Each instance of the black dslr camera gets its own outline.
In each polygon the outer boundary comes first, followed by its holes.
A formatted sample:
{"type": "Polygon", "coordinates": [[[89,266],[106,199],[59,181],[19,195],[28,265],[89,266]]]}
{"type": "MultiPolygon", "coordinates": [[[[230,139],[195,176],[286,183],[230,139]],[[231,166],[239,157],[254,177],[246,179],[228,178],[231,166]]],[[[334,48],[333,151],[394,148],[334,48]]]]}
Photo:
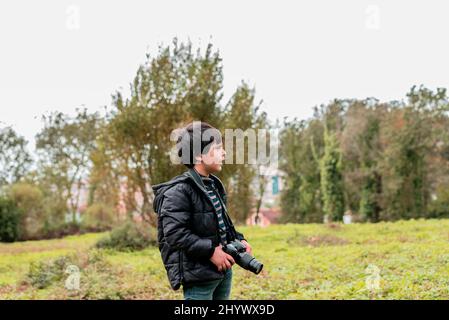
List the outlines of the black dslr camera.
{"type": "Polygon", "coordinates": [[[241,267],[254,273],[259,274],[263,268],[263,264],[258,261],[252,256],[246,252],[246,248],[244,244],[237,240],[234,240],[223,247],[223,251],[232,256],[237,264],[241,267]]]}

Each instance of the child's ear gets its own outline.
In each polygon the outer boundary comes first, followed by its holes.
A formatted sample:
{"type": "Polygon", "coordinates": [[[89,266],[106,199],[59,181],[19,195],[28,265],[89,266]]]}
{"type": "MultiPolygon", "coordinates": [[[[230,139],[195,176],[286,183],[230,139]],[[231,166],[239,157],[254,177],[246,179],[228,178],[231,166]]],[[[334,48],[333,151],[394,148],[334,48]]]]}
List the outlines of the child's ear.
{"type": "Polygon", "coordinates": [[[202,155],[199,155],[195,157],[196,164],[197,163],[202,163],[202,155]]]}

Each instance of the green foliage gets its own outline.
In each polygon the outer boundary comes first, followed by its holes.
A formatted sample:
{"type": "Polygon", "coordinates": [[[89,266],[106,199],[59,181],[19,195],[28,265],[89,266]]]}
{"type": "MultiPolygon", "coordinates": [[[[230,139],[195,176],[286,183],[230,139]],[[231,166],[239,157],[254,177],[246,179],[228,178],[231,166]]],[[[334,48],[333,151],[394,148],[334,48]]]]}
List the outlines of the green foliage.
{"type": "Polygon", "coordinates": [[[10,126],[5,128],[0,128],[0,186],[13,183],[18,181],[27,173],[32,160],[31,156],[26,148],[28,142],[22,137],[17,135],[17,134],[10,126]]]}
{"type": "Polygon", "coordinates": [[[52,223],[46,220],[42,229],[40,239],[45,239],[60,238],[69,235],[77,234],[81,233],[81,225],[77,222],[71,222],[52,223]]]}
{"type": "Polygon", "coordinates": [[[74,223],[76,219],[76,213],[79,207],[79,195],[84,185],[85,179],[89,172],[91,164],[90,156],[95,148],[97,135],[103,123],[98,113],[88,113],[86,109],[77,109],[74,117],[58,112],[54,112],[43,116],[44,128],[36,136],[36,147],[38,158],[39,176],[38,180],[42,190],[55,208],[49,212],[58,223],[65,218],[66,212],[72,213],[74,223]]]}
{"type": "Polygon", "coordinates": [[[428,155],[431,151],[431,128],[427,123],[429,115],[416,111],[409,106],[397,115],[398,121],[395,132],[391,137],[391,143],[386,151],[388,161],[391,165],[391,171],[396,181],[396,185],[389,190],[389,198],[392,205],[389,210],[391,215],[395,217],[405,217],[414,218],[422,216],[426,213],[430,189],[426,188],[428,176],[427,172],[428,155]]]}
{"type": "Polygon", "coordinates": [[[344,174],[345,178],[345,193],[347,198],[348,206],[351,210],[358,211],[363,219],[373,222],[379,221],[381,208],[382,194],[382,178],[380,165],[382,162],[383,145],[381,143],[381,126],[383,119],[383,107],[376,104],[377,102],[369,99],[364,101],[356,101],[349,106],[347,112],[347,124],[343,130],[341,142],[345,166],[344,174]],[[372,108],[373,104],[377,107],[372,108]]]}
{"type": "Polygon", "coordinates": [[[445,218],[449,217],[449,187],[446,185],[441,185],[436,191],[435,195],[435,199],[433,199],[429,205],[429,216],[433,218],[445,218]]]}
{"type": "Polygon", "coordinates": [[[378,198],[381,184],[380,176],[374,173],[370,176],[365,177],[365,182],[360,195],[360,209],[359,209],[361,216],[368,220],[372,222],[379,222],[379,214],[380,210],[378,198]]]}
{"type": "Polygon", "coordinates": [[[39,290],[46,289],[54,290],[57,294],[63,294],[65,299],[75,298],[84,299],[121,299],[127,290],[120,291],[116,286],[117,281],[120,276],[113,270],[103,254],[95,249],[91,249],[85,253],[75,253],[54,258],[50,260],[40,260],[31,262],[27,273],[24,278],[23,283],[31,285],[34,288],[39,290]],[[79,272],[80,288],[71,292],[65,290],[65,280],[74,270],[79,272]]]}
{"type": "Polygon", "coordinates": [[[115,209],[103,203],[95,203],[87,208],[83,214],[82,219],[82,225],[86,230],[93,231],[102,231],[110,229],[114,225],[116,214],[115,209]]]}
{"type": "Polygon", "coordinates": [[[43,200],[43,194],[39,187],[30,183],[21,182],[10,186],[8,192],[9,196],[14,202],[21,212],[21,224],[20,228],[22,231],[21,236],[21,240],[36,239],[42,236],[43,226],[45,222],[46,215],[43,200]]]}
{"type": "Polygon", "coordinates": [[[145,224],[139,225],[130,221],[128,221],[112,230],[109,235],[99,240],[96,245],[97,248],[105,248],[114,249],[120,251],[128,251],[141,250],[149,246],[154,246],[157,242],[155,229],[145,224]]]}
{"type": "MultiPolygon", "coordinates": [[[[242,82],[226,107],[226,110],[221,128],[230,129],[235,129],[234,133],[237,138],[224,136],[224,144],[229,160],[232,154],[232,163],[225,165],[220,175],[226,187],[228,194],[228,208],[231,216],[236,223],[244,223],[251,211],[255,207],[254,194],[252,183],[255,178],[262,179],[258,172],[260,165],[255,165],[253,160],[249,155],[249,144],[248,139],[243,138],[243,141],[236,136],[241,132],[246,138],[248,130],[266,129],[267,131],[270,127],[265,113],[259,113],[259,106],[255,106],[254,102],[255,98],[255,92],[254,88],[250,88],[246,83],[242,82]],[[242,147],[246,154],[245,159],[239,159],[236,151],[242,147]],[[243,164],[242,160],[249,164],[243,164]]],[[[269,141],[269,134],[266,141],[269,141]]]]}
{"type": "MultiPolygon", "coordinates": [[[[243,82],[237,88],[229,101],[223,103],[223,64],[219,53],[210,43],[204,48],[195,49],[190,42],[183,43],[174,38],[172,45],[161,46],[155,56],[147,55],[147,60],[139,67],[131,84],[131,95],[127,99],[121,91],[114,95],[114,109],[108,117],[107,125],[98,140],[98,148],[94,153],[93,164],[94,198],[114,206],[114,201],[106,200],[108,192],[115,189],[118,180],[125,182],[129,191],[123,199],[129,218],[134,213],[140,214],[143,220],[155,225],[156,221],[152,208],[152,193],[149,185],[166,181],[185,170],[185,166],[173,164],[170,158],[174,146],[172,132],[192,121],[205,121],[220,130],[227,128],[246,129],[267,128],[266,114],[260,113],[255,101],[255,90],[243,82]],[[142,201],[137,203],[135,193],[142,194],[142,201]]],[[[255,167],[240,165],[226,165],[220,175],[228,191],[230,213],[237,222],[245,221],[253,204],[253,191],[250,184],[255,175],[255,167]]]]}
{"type": "Polygon", "coordinates": [[[0,242],[11,242],[15,241],[19,239],[21,234],[20,226],[21,214],[19,209],[11,199],[0,197],[0,242]]]}
{"type": "Polygon", "coordinates": [[[314,117],[310,120],[286,122],[281,133],[280,167],[285,173],[285,182],[281,197],[281,206],[284,213],[283,222],[323,221],[319,218],[326,213],[334,219],[340,220],[343,208],[350,210],[358,217],[370,222],[427,217],[443,216],[447,200],[438,190],[448,185],[449,169],[449,133],[447,129],[449,122],[449,100],[445,89],[438,89],[434,92],[423,87],[413,87],[407,95],[407,101],[395,101],[382,103],[372,98],[361,100],[335,100],[316,109],[314,117]],[[439,192],[439,200],[431,200],[439,192]]]}
{"type": "MultiPolygon", "coordinates": [[[[151,58],[148,53],[146,62],[138,68],[136,75],[131,85],[131,98],[125,99],[120,91],[114,95],[114,109],[110,117],[104,134],[99,137],[100,148],[96,156],[106,161],[95,161],[93,171],[107,177],[108,184],[115,179],[125,181],[129,191],[124,200],[128,216],[137,211],[145,221],[155,224],[155,216],[152,211],[152,194],[148,184],[154,184],[166,181],[185,169],[181,165],[175,167],[170,160],[170,151],[173,145],[170,139],[173,130],[192,120],[203,120],[217,126],[220,118],[220,102],[222,95],[222,67],[218,52],[212,52],[212,46],[208,45],[205,51],[199,50],[195,53],[191,43],[179,43],[175,38],[171,46],[160,47],[157,56],[151,58]],[[139,205],[135,198],[135,191],[142,195],[142,201],[139,205]]],[[[100,186],[97,194],[104,189],[100,186]]],[[[103,180],[95,179],[100,184],[103,180]]]]}
{"type": "Polygon", "coordinates": [[[73,264],[73,258],[65,256],[63,256],[50,261],[43,260],[45,261],[31,262],[25,281],[34,287],[38,289],[42,289],[46,288],[55,282],[60,281],[64,278],[64,274],[67,267],[73,264]]]}
{"type": "Polygon", "coordinates": [[[285,174],[284,176],[285,186],[281,194],[281,206],[283,214],[282,219],[285,222],[321,222],[323,217],[320,187],[320,174],[319,161],[320,153],[323,147],[323,128],[318,121],[312,121],[308,122],[295,120],[290,122],[284,122],[284,128],[281,133],[280,138],[280,168],[285,174]]]}
{"type": "Polygon", "coordinates": [[[324,142],[324,154],[320,161],[321,184],[321,188],[323,203],[323,212],[333,221],[341,221],[344,211],[343,181],[342,174],[341,154],[335,134],[329,132],[325,129],[324,142]]]}

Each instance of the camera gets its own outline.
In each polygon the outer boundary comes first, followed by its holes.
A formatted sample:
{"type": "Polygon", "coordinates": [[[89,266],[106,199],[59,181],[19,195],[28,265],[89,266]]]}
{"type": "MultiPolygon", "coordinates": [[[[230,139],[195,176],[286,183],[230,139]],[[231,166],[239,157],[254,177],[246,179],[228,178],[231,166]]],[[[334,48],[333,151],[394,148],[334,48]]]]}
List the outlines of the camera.
{"type": "Polygon", "coordinates": [[[263,264],[261,263],[252,256],[246,252],[246,246],[238,240],[235,240],[223,246],[223,251],[232,256],[237,264],[241,267],[254,273],[259,274],[263,268],[263,264]]]}

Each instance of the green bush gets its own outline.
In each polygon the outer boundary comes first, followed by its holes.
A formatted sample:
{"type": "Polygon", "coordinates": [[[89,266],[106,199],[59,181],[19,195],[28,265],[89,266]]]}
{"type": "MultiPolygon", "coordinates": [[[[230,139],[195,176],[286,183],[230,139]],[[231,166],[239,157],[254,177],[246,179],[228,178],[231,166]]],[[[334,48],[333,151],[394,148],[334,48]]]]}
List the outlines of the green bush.
{"type": "Polygon", "coordinates": [[[113,208],[105,204],[101,203],[95,203],[87,208],[82,217],[82,228],[88,231],[95,232],[108,230],[112,228],[114,224],[115,220],[115,212],[113,208]]]}
{"type": "Polygon", "coordinates": [[[50,239],[59,238],[70,235],[78,234],[82,233],[81,232],[80,224],[76,222],[67,222],[54,224],[49,222],[50,221],[45,221],[40,239],[50,239]]]}
{"type": "Polygon", "coordinates": [[[10,199],[12,199],[21,212],[20,230],[21,230],[21,240],[39,239],[42,235],[41,233],[45,219],[45,211],[43,205],[43,192],[36,186],[29,183],[20,182],[10,186],[8,194],[10,199]]]}
{"type": "Polygon", "coordinates": [[[53,260],[49,261],[45,261],[33,262],[31,264],[25,281],[30,284],[34,287],[40,289],[46,288],[56,281],[60,281],[66,276],[65,273],[66,268],[73,263],[71,258],[67,256],[63,256],[53,260]]]}
{"type": "Polygon", "coordinates": [[[436,193],[436,199],[430,202],[429,209],[429,217],[434,218],[448,218],[449,216],[449,191],[448,186],[444,186],[439,188],[436,193]]]}
{"type": "Polygon", "coordinates": [[[0,198],[0,241],[5,242],[13,242],[19,239],[21,234],[20,225],[21,216],[20,211],[12,200],[7,198],[0,198]]]}
{"type": "Polygon", "coordinates": [[[64,280],[70,275],[73,265],[88,278],[85,288],[89,291],[91,291],[91,285],[99,285],[90,283],[91,278],[99,277],[97,274],[108,276],[111,274],[111,269],[109,263],[104,259],[104,255],[99,251],[95,249],[94,250],[90,250],[86,253],[80,253],[80,252],[62,256],[60,256],[50,260],[42,260],[31,262],[27,274],[26,274],[23,282],[32,286],[38,289],[44,289],[50,287],[51,285],[59,283],[60,287],[64,287],[64,280]]]}
{"type": "Polygon", "coordinates": [[[144,224],[141,225],[128,221],[120,226],[112,230],[109,235],[99,240],[96,245],[97,248],[109,248],[114,249],[120,251],[129,251],[140,250],[157,243],[156,238],[156,234],[155,229],[151,227],[144,224]]]}

